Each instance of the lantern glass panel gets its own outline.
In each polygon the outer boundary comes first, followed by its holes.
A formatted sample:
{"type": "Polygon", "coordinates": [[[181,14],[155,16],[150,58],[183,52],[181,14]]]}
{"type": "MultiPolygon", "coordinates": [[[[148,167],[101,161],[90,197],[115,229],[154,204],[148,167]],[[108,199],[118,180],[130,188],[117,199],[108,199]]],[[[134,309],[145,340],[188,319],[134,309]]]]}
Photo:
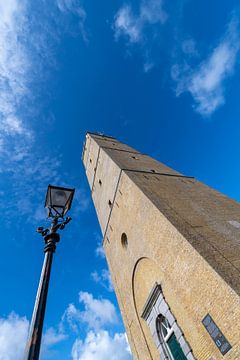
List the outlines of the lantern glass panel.
{"type": "Polygon", "coordinates": [[[66,204],[69,197],[70,193],[69,191],[65,191],[61,189],[52,189],[51,192],[51,205],[55,207],[65,207],[66,204]]]}
{"type": "Polygon", "coordinates": [[[74,193],[74,189],[63,188],[50,185],[49,184],[46,198],[45,207],[48,207],[50,212],[49,211],[49,215],[54,213],[52,211],[56,212],[56,215],[64,216],[67,212],[70,209],[74,193]]]}

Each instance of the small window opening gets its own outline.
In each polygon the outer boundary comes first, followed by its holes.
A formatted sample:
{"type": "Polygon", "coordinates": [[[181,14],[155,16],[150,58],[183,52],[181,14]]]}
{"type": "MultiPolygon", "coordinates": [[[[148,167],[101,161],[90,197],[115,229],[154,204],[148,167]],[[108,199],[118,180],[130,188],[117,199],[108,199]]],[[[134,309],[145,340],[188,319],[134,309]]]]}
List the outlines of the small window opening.
{"type": "Polygon", "coordinates": [[[100,178],[99,181],[99,185],[102,186],[102,182],[100,178]]]}
{"type": "Polygon", "coordinates": [[[151,169],[151,172],[155,173],[157,172],[153,169],[151,169]]]}
{"type": "Polygon", "coordinates": [[[108,204],[111,208],[112,207],[112,203],[109,199],[108,204]]]}
{"type": "Polygon", "coordinates": [[[90,159],[90,163],[92,163],[92,159],[90,159]]]}
{"type": "Polygon", "coordinates": [[[139,160],[139,158],[135,156],[131,156],[133,159],[138,160],[139,160]]]}
{"type": "Polygon", "coordinates": [[[128,244],[128,241],[126,233],[122,233],[121,238],[121,243],[124,248],[127,248],[128,244]]]}

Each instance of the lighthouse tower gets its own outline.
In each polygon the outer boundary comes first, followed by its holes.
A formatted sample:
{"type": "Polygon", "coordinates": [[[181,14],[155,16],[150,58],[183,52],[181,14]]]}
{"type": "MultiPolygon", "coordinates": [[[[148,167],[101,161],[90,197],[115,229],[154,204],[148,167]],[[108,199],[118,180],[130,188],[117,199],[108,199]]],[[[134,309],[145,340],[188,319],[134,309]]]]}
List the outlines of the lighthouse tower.
{"type": "Polygon", "coordinates": [[[191,177],[182,174],[120,142],[111,137],[87,133],[83,151],[83,161],[97,214],[103,236],[103,244],[113,283],[134,359],[145,360],[194,360],[240,360],[240,204],[191,177]]]}

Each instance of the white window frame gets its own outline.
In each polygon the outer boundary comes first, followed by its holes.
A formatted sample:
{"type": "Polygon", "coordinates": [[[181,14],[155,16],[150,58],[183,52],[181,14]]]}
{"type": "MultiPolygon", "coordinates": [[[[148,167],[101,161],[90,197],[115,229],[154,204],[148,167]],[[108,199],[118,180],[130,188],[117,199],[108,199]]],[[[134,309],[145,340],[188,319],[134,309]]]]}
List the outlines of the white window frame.
{"type": "Polygon", "coordinates": [[[179,343],[185,356],[186,356],[187,360],[196,360],[188,343],[185,338],[181,329],[178,325],[176,319],[172,313],[170,308],[163,295],[162,289],[160,284],[156,283],[155,284],[146,302],[141,316],[146,322],[149,328],[160,355],[160,360],[174,360],[168,345],[167,341],[174,332],[176,339],[179,343]],[[166,318],[170,326],[170,330],[165,338],[162,334],[158,331],[162,329],[158,328],[159,317],[166,318]]]}
{"type": "Polygon", "coordinates": [[[158,315],[156,322],[156,326],[158,334],[158,335],[162,341],[162,345],[170,360],[175,360],[172,354],[167,342],[174,333],[174,330],[172,326],[171,327],[167,319],[167,318],[162,315],[158,315]],[[163,324],[164,319],[168,323],[168,327],[164,326],[164,322],[163,324]],[[164,335],[163,330],[163,326],[167,332],[167,335],[164,335]]]}

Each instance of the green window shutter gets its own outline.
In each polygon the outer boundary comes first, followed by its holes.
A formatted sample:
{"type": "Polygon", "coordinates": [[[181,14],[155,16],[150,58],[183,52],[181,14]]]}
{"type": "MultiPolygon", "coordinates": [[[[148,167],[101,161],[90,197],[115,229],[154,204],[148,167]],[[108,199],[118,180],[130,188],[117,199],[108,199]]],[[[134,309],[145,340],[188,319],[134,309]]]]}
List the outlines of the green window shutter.
{"type": "Polygon", "coordinates": [[[173,333],[167,342],[168,345],[172,355],[174,359],[175,360],[187,360],[186,356],[185,356],[179,343],[177,340],[175,335],[173,333]]]}

